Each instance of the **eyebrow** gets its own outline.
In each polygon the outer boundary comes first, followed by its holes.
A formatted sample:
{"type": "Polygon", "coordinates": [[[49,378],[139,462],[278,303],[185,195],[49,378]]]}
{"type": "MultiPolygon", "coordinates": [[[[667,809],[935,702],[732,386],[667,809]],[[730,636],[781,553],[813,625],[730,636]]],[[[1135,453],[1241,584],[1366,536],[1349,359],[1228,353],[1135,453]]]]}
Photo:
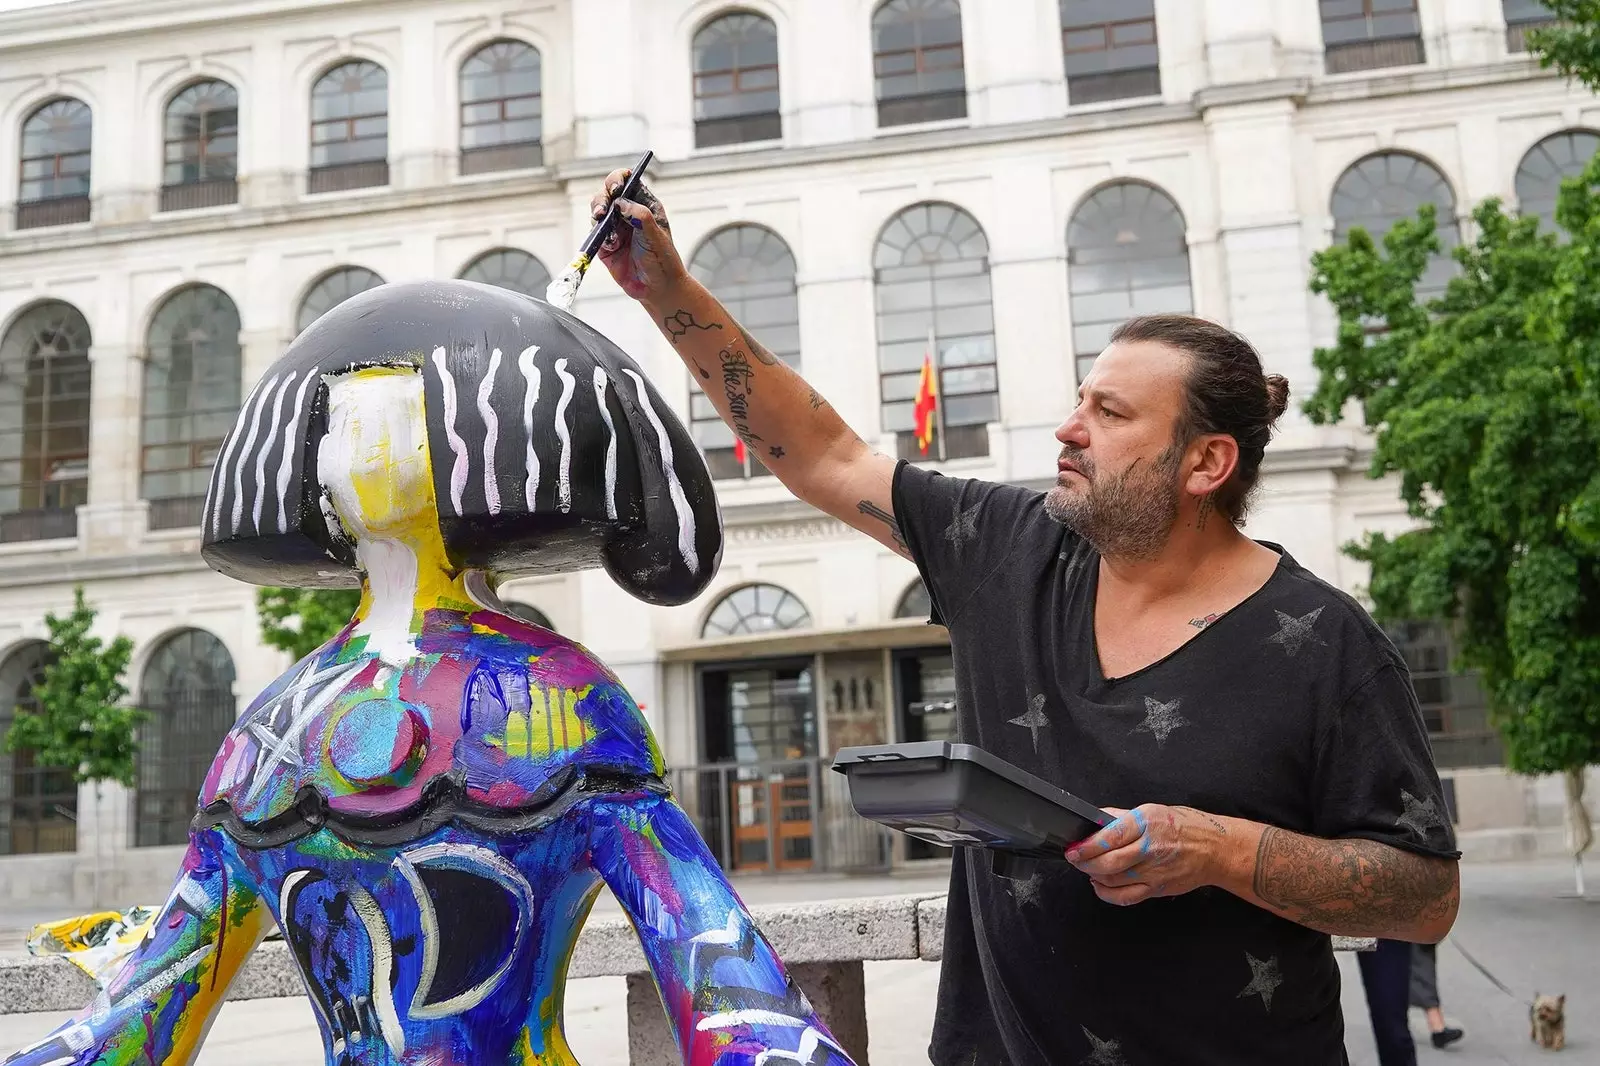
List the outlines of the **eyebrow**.
{"type": "MultiPolygon", "coordinates": [[[[1088,391],[1092,395],[1102,403],[1110,403],[1117,406],[1131,406],[1128,400],[1120,394],[1113,391],[1096,388],[1088,391]]],[[[1084,399],[1086,394],[1084,389],[1080,388],[1078,394],[1080,400],[1084,399]]]]}

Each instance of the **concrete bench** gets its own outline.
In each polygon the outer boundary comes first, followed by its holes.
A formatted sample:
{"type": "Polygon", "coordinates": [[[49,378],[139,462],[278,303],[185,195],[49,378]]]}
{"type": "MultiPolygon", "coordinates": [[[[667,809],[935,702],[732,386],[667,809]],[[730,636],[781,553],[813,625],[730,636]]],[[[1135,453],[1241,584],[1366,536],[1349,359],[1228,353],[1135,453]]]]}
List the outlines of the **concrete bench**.
{"type": "MultiPolygon", "coordinates": [[[[864,970],[865,961],[941,960],[946,902],[942,895],[907,895],[752,906],[756,921],[816,1010],[859,1065],[868,1066],[864,970]]],[[[677,1066],[681,1063],[653,981],[633,927],[623,915],[593,916],[580,936],[569,969],[569,978],[620,976],[625,977],[631,1066],[677,1066]]],[[[0,1014],[79,1010],[95,996],[97,989],[89,977],[63,958],[0,957],[0,1014]]],[[[305,996],[304,987],[285,943],[276,940],[259,946],[228,993],[231,1000],[305,996]]],[[[1335,937],[1335,951],[1371,950],[1376,941],[1335,937]]]]}

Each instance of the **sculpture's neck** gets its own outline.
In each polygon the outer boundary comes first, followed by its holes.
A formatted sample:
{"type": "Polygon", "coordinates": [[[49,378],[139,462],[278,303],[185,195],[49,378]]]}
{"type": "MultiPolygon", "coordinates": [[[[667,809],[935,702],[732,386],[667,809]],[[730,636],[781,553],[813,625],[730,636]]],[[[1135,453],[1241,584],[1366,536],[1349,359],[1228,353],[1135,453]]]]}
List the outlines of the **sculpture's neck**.
{"type": "Polygon", "coordinates": [[[356,615],[355,636],[367,636],[367,650],[392,663],[415,655],[415,638],[421,631],[426,612],[439,606],[471,604],[473,598],[467,586],[472,571],[453,572],[440,552],[401,538],[375,536],[358,539],[356,551],[357,562],[363,573],[362,596],[356,615]]]}

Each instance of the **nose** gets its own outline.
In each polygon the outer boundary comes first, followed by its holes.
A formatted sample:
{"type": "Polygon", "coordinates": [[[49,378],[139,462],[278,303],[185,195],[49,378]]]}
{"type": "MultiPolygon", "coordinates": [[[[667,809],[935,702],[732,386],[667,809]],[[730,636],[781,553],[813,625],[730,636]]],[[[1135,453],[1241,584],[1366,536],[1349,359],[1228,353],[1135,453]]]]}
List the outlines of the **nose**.
{"type": "Polygon", "coordinates": [[[1080,407],[1075,409],[1057,429],[1054,434],[1055,438],[1064,445],[1068,445],[1081,449],[1086,448],[1088,444],[1088,432],[1080,407]]]}

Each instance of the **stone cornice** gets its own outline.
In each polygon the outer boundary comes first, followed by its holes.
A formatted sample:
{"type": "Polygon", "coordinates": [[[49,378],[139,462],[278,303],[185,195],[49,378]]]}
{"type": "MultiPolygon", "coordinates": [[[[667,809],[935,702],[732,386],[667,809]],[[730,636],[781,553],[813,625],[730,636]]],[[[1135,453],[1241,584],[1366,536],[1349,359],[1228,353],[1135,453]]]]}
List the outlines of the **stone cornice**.
{"type": "Polygon", "coordinates": [[[385,0],[229,0],[225,3],[194,3],[189,0],[71,0],[67,2],[0,13],[0,54],[67,44],[85,44],[107,39],[219,24],[235,24],[253,19],[311,14],[324,15],[335,9],[377,5],[385,0]]]}

